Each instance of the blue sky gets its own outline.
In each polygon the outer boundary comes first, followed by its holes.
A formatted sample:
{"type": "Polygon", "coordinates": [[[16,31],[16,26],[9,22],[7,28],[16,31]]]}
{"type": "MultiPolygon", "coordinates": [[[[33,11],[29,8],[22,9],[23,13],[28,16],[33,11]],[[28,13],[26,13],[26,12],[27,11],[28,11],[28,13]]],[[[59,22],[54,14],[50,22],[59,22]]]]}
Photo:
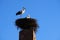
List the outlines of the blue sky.
{"type": "Polygon", "coordinates": [[[26,9],[26,11],[24,15],[23,13],[23,17],[26,17],[28,13],[29,14],[30,14],[32,18],[38,19],[37,20],[37,21],[40,27],[39,27],[37,32],[36,35],[37,40],[60,40],[60,0],[0,0],[0,40],[18,40],[19,31],[17,31],[15,24],[15,20],[19,18],[19,16],[16,16],[16,12],[20,10],[22,10],[20,9],[24,6],[26,9]]]}

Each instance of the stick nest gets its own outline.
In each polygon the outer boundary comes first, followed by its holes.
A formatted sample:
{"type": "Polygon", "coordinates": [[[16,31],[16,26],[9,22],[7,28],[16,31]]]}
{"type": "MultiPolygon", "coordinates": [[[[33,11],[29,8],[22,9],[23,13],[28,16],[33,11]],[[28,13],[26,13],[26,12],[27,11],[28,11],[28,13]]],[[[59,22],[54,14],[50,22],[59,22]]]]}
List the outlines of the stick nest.
{"type": "Polygon", "coordinates": [[[38,25],[35,19],[31,18],[19,18],[21,19],[17,19],[15,22],[15,23],[18,28],[25,29],[32,29],[36,30],[38,26],[38,25]]]}

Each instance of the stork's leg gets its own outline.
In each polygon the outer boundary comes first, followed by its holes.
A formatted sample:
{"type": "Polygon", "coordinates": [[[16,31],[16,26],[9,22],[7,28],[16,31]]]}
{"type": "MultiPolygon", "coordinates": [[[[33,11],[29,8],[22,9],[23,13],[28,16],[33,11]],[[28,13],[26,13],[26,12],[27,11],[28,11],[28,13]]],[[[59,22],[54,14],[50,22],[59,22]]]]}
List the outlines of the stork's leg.
{"type": "Polygon", "coordinates": [[[20,18],[22,18],[22,15],[20,15],[20,18]]]}

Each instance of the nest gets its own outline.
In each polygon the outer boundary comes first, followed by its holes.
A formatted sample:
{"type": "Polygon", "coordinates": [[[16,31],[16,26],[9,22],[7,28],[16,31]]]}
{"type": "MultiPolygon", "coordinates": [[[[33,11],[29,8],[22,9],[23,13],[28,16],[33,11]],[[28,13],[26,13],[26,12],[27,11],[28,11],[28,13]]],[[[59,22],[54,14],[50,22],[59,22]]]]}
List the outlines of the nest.
{"type": "Polygon", "coordinates": [[[31,18],[19,18],[21,19],[17,19],[15,22],[15,23],[18,28],[25,29],[32,29],[36,30],[38,26],[38,25],[35,19],[31,18]]]}

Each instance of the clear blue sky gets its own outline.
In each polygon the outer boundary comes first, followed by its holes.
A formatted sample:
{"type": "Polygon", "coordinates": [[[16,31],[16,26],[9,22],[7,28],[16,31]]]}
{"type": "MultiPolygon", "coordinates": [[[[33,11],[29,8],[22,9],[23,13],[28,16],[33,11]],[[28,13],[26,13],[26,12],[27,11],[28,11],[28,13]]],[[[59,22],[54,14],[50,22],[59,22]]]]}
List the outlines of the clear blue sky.
{"type": "Polygon", "coordinates": [[[38,30],[36,34],[36,36],[37,40],[60,40],[60,0],[0,0],[0,40],[18,40],[18,37],[19,31],[17,31],[15,24],[16,23],[14,23],[17,18],[18,18],[20,17],[15,15],[17,11],[22,10],[20,9],[24,6],[26,9],[26,11],[24,15],[23,13],[23,17],[26,17],[27,14],[30,14],[32,18],[36,18],[40,27],[39,29],[38,27],[38,30]]]}

